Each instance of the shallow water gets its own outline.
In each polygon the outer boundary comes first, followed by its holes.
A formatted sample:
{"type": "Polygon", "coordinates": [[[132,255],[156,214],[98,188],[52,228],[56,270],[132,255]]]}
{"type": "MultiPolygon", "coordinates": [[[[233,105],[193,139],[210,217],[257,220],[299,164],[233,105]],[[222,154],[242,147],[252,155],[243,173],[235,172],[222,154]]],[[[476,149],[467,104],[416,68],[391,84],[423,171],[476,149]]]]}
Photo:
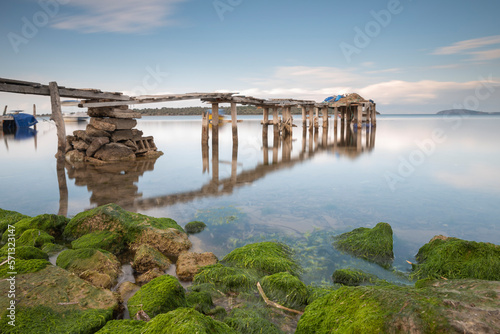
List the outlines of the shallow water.
{"type": "MultiPolygon", "coordinates": [[[[139,162],[112,167],[98,168],[86,166],[57,166],[54,156],[57,147],[56,126],[48,121],[39,121],[36,135],[23,139],[19,136],[0,133],[0,207],[30,215],[45,213],[63,213],[70,217],[84,210],[111,202],[117,203],[126,209],[157,217],[172,217],[182,226],[193,220],[202,220],[208,225],[207,229],[192,238],[198,251],[211,251],[221,258],[235,247],[261,240],[277,240],[285,242],[296,249],[299,259],[306,268],[303,280],[309,282],[328,282],[335,268],[360,267],[396,282],[398,278],[375,265],[338,253],[331,245],[331,236],[359,227],[372,227],[382,221],[392,224],[395,241],[395,267],[403,271],[410,270],[406,260],[412,260],[419,248],[438,233],[470,240],[499,243],[500,151],[500,116],[462,117],[379,115],[376,129],[356,131],[349,127],[335,131],[331,121],[327,133],[322,130],[312,134],[303,128],[298,116],[291,140],[282,140],[274,135],[272,126],[264,134],[260,117],[246,116],[238,126],[238,141],[234,143],[230,123],[220,127],[218,150],[213,150],[211,137],[206,147],[201,144],[201,117],[146,117],[138,121],[137,128],[154,137],[156,145],[165,154],[155,161],[139,162]],[[60,191],[57,177],[61,170],[66,174],[67,194],[60,191]]],[[[67,133],[84,128],[86,124],[66,124],[67,133]]]]}

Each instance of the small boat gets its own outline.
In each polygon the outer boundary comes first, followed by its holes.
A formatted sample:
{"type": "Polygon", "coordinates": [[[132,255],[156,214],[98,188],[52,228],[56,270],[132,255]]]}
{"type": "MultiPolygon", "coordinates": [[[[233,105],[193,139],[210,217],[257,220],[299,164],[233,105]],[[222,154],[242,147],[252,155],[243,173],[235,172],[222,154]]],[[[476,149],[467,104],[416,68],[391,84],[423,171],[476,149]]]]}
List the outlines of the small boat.
{"type": "MultiPolygon", "coordinates": [[[[225,119],[224,111],[223,109],[219,109],[219,116],[218,114],[219,123],[222,123],[225,119]]],[[[212,109],[209,109],[208,112],[209,115],[208,116],[209,122],[212,123],[212,109]]]]}
{"type": "Polygon", "coordinates": [[[34,125],[38,122],[34,116],[29,114],[23,113],[18,111],[11,114],[7,114],[2,117],[3,122],[2,126],[4,130],[9,129],[29,128],[34,125]]]}
{"type": "Polygon", "coordinates": [[[84,122],[88,120],[89,118],[89,116],[84,112],[72,112],[70,113],[63,113],[63,118],[65,122],[84,122]]]}

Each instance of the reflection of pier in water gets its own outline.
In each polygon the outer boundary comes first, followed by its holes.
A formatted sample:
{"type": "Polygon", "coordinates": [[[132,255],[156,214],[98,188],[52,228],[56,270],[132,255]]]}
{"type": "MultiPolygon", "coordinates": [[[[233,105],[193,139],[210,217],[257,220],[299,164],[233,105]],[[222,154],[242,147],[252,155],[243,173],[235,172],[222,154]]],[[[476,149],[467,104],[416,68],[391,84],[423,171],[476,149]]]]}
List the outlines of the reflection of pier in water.
{"type": "MultiPolygon", "coordinates": [[[[197,190],[145,199],[136,199],[131,209],[135,211],[168,206],[192,201],[197,198],[221,196],[231,194],[236,187],[243,186],[258,180],[275,171],[291,168],[313,158],[316,154],[326,152],[354,159],[362,154],[373,150],[375,143],[376,128],[369,127],[358,129],[346,126],[342,122],[339,131],[335,127],[332,132],[333,140],[328,134],[329,127],[324,127],[321,136],[318,130],[303,128],[302,137],[302,146],[298,156],[292,157],[293,136],[282,136],[278,127],[274,127],[273,134],[272,146],[269,146],[269,133],[267,124],[263,128],[263,163],[250,170],[244,170],[238,174],[238,142],[237,133],[233,132],[233,139],[231,169],[231,175],[220,180],[219,169],[219,161],[218,138],[212,141],[212,180],[197,190]],[[279,156],[280,146],[282,155],[280,161],[279,156]]],[[[208,140],[202,140],[202,150],[203,170],[208,171],[210,166],[208,140]]]]}

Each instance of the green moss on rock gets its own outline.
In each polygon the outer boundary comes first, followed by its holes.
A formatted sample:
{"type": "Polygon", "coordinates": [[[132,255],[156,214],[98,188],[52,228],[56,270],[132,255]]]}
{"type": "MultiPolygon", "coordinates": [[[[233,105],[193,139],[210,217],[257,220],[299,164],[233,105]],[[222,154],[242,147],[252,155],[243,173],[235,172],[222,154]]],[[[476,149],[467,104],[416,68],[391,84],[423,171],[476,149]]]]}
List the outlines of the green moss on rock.
{"type": "Polygon", "coordinates": [[[105,326],[99,330],[96,334],[142,334],[147,323],[143,321],[133,320],[112,320],[107,322],[105,326]]]}
{"type": "Polygon", "coordinates": [[[110,277],[106,287],[109,287],[114,284],[121,270],[120,263],[114,255],[106,251],[90,248],[82,248],[84,249],[70,250],[66,250],[60,253],[57,259],[56,264],[62,268],[74,273],[91,282],[95,280],[100,282],[99,287],[102,282],[106,281],[105,277],[97,277],[96,272],[110,277]]]}
{"type": "Polygon", "coordinates": [[[185,291],[179,282],[175,277],[168,275],[163,275],[165,276],[158,277],[141,287],[128,301],[128,306],[130,318],[134,318],[137,313],[141,310],[145,311],[150,318],[153,318],[159,314],[168,312],[177,308],[187,306],[185,291]]]}
{"type": "Polygon", "coordinates": [[[361,227],[354,230],[334,237],[334,245],[337,249],[342,250],[355,256],[378,264],[385,268],[390,267],[394,259],[393,248],[393,234],[391,226],[386,223],[378,223],[373,229],[361,227]]]}
{"type": "Polygon", "coordinates": [[[266,315],[253,309],[245,308],[234,308],[230,313],[227,318],[224,319],[224,323],[235,330],[239,333],[246,334],[281,334],[283,333],[277,326],[267,319],[266,320],[266,315]]]}
{"type": "Polygon", "coordinates": [[[268,298],[273,301],[283,306],[294,309],[302,309],[306,306],[308,297],[308,291],[306,285],[296,277],[286,272],[283,272],[264,277],[261,281],[262,288],[268,298]]]}
{"type": "Polygon", "coordinates": [[[236,292],[247,291],[255,288],[258,280],[258,276],[254,271],[250,271],[245,269],[226,266],[220,263],[214,265],[210,265],[202,268],[200,272],[195,276],[193,282],[195,285],[207,283],[211,283],[224,292],[230,292],[228,291],[236,292]]]}
{"type": "MultiPolygon", "coordinates": [[[[6,317],[9,298],[0,298],[0,333],[54,333],[58,334],[69,333],[78,333],[89,334],[94,333],[102,327],[113,315],[118,306],[118,302],[111,291],[97,288],[74,275],[56,266],[49,266],[34,273],[19,275],[16,278],[16,326],[12,327],[7,323],[10,319],[6,317]]],[[[0,279],[0,292],[1,296],[7,296],[10,286],[9,282],[0,279]]],[[[32,261],[44,261],[42,260],[28,260],[32,261]]]]}
{"type": "Polygon", "coordinates": [[[0,209],[0,234],[4,234],[4,233],[7,229],[9,225],[13,225],[19,221],[25,218],[28,218],[29,216],[13,211],[6,210],[2,209],[0,209]]]}
{"type": "Polygon", "coordinates": [[[62,245],[50,243],[44,243],[44,244],[41,249],[46,253],[50,255],[60,252],[66,248],[62,245]]]}
{"type": "Polygon", "coordinates": [[[202,232],[206,227],[206,224],[200,221],[194,221],[187,223],[185,227],[186,232],[190,234],[194,234],[202,232]]]}
{"type": "Polygon", "coordinates": [[[287,246],[283,244],[274,242],[261,242],[247,245],[234,250],[224,257],[222,261],[229,265],[237,267],[257,270],[265,275],[270,275],[281,272],[288,272],[293,275],[298,276],[301,272],[301,268],[293,258],[291,249],[287,246]]]}
{"type": "Polygon", "coordinates": [[[197,311],[204,314],[208,314],[213,306],[213,302],[212,298],[211,293],[204,291],[190,291],[186,296],[188,306],[193,307],[197,311]]]}
{"type": "Polygon", "coordinates": [[[204,315],[191,308],[179,308],[165,314],[158,315],[147,324],[144,334],[159,334],[166,333],[187,334],[191,334],[195,333],[200,334],[236,334],[238,333],[225,324],[204,315]]]}
{"type": "Polygon", "coordinates": [[[38,229],[29,229],[24,231],[16,242],[16,247],[23,246],[42,247],[46,243],[54,243],[54,237],[50,235],[46,232],[38,229]]]}
{"type": "Polygon", "coordinates": [[[76,240],[72,241],[71,244],[73,249],[89,248],[93,248],[102,249],[110,252],[116,255],[118,255],[125,249],[124,238],[121,234],[108,231],[99,231],[97,232],[90,233],[82,236],[76,240]]]}
{"type": "Polygon", "coordinates": [[[375,284],[379,279],[374,275],[366,273],[360,270],[352,269],[339,269],[334,272],[332,276],[334,283],[350,286],[356,286],[370,284],[375,284]]]}
{"type": "Polygon", "coordinates": [[[136,271],[140,273],[144,273],[155,268],[161,271],[164,271],[170,267],[171,263],[169,259],[164,255],[154,248],[146,244],[139,246],[135,254],[133,261],[132,266],[136,271]]]}
{"type": "MultiPolygon", "coordinates": [[[[27,217],[22,219],[15,223],[15,231],[16,237],[20,236],[26,231],[32,229],[38,229],[46,232],[50,235],[56,238],[60,237],[63,232],[65,227],[70,220],[64,216],[52,214],[43,214],[35,217],[27,217]]],[[[7,239],[7,233],[4,233],[2,240],[4,243],[7,239]]]]}
{"type": "Polygon", "coordinates": [[[13,274],[9,274],[10,272],[14,272],[18,275],[29,273],[33,273],[43,269],[46,267],[51,265],[50,262],[44,259],[35,259],[23,260],[17,259],[13,262],[9,262],[1,266],[0,267],[0,278],[10,277],[13,274]]]}
{"type": "MultiPolygon", "coordinates": [[[[29,246],[20,246],[15,248],[15,253],[10,255],[16,258],[16,260],[21,259],[21,260],[40,259],[48,260],[48,254],[41,250],[35,247],[29,246]]],[[[0,251],[0,262],[3,262],[8,257],[9,249],[7,248],[2,248],[0,251]]]]}
{"type": "Polygon", "coordinates": [[[412,277],[419,279],[444,277],[449,279],[466,278],[470,278],[500,281],[500,246],[488,243],[469,241],[453,238],[438,236],[433,238],[430,242],[421,247],[416,257],[418,263],[413,269],[412,277]]]}

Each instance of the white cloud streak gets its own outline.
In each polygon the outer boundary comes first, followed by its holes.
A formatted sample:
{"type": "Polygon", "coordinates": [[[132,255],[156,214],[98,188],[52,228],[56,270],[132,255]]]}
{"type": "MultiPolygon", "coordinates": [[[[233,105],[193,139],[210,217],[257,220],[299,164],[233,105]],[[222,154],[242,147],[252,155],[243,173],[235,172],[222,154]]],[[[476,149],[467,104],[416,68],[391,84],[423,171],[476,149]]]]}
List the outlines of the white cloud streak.
{"type": "Polygon", "coordinates": [[[185,0],[142,0],[138,2],[135,0],[72,0],[67,4],[76,8],[80,14],[72,15],[61,15],[52,26],[59,29],[74,30],[86,33],[108,32],[121,33],[139,33],[146,32],[159,27],[175,24],[175,19],[172,18],[175,4],[187,1],[185,0]]]}
{"type": "Polygon", "coordinates": [[[438,55],[442,55],[461,54],[467,51],[490,45],[500,44],[500,35],[491,36],[480,38],[461,41],[453,44],[449,46],[441,47],[435,50],[432,54],[438,55]]]}

